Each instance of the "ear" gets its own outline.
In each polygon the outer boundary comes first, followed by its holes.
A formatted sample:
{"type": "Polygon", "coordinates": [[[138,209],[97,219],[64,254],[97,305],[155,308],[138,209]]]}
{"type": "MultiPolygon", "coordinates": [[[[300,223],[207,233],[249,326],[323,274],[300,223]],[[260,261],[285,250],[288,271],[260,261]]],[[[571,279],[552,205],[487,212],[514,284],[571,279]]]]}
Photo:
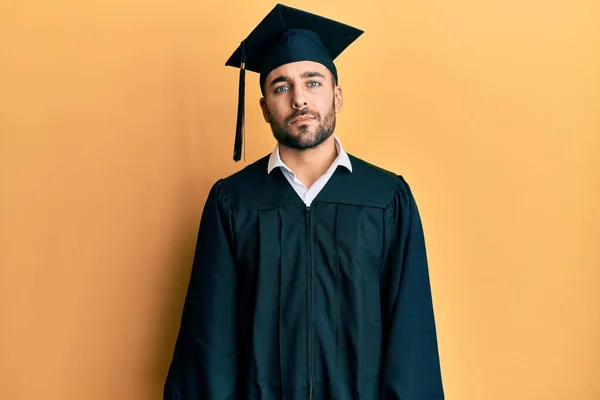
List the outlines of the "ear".
{"type": "Polygon", "coordinates": [[[338,85],[337,84],[334,88],[334,98],[335,112],[339,112],[342,110],[343,106],[343,102],[342,87],[338,85]]]}
{"type": "Polygon", "coordinates": [[[267,106],[265,97],[261,97],[259,101],[259,102],[265,122],[270,123],[270,115],[267,106]]]}

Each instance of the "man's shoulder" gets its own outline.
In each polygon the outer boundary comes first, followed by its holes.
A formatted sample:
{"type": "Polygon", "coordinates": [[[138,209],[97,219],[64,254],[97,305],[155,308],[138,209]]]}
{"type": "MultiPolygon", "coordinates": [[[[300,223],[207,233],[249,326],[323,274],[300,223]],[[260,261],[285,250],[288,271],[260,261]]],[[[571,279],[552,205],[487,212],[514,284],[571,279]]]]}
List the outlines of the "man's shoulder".
{"type": "Polygon", "coordinates": [[[229,203],[238,206],[248,201],[253,202],[258,201],[259,195],[264,191],[268,174],[268,166],[269,154],[255,161],[236,172],[225,177],[219,179],[215,182],[213,187],[220,195],[224,199],[229,203]]]}
{"type": "Polygon", "coordinates": [[[380,185],[386,185],[395,186],[402,182],[403,180],[402,176],[398,173],[384,168],[380,166],[367,161],[352,154],[348,154],[353,168],[353,172],[359,177],[361,181],[368,182],[373,181],[380,185]]]}
{"type": "Polygon", "coordinates": [[[354,196],[361,199],[366,204],[378,205],[381,208],[389,209],[404,208],[409,207],[409,203],[414,202],[414,198],[412,190],[409,184],[403,175],[396,171],[392,171],[349,154],[353,167],[354,182],[356,183],[356,191],[354,196]]]}
{"type": "Polygon", "coordinates": [[[268,163],[270,155],[266,155],[246,166],[240,170],[222,179],[223,183],[228,186],[236,186],[248,184],[252,185],[256,185],[256,179],[263,177],[268,174],[268,163]]]}

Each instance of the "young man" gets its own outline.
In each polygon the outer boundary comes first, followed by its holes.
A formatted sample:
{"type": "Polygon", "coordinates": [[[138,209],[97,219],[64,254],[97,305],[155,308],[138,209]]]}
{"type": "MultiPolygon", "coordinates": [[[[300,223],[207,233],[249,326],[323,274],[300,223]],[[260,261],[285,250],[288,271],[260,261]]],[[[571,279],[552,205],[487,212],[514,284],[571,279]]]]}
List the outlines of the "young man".
{"type": "Polygon", "coordinates": [[[226,65],[241,66],[240,89],[241,100],[234,159],[240,159],[243,91],[245,68],[261,74],[261,109],[278,143],[273,153],[229,177],[218,181],[210,192],[201,221],[193,267],[176,346],[164,390],[165,400],[338,399],[440,400],[444,398],[424,238],[417,207],[409,187],[402,177],[378,168],[346,153],[334,133],[336,113],[342,109],[343,99],[333,59],[363,32],[357,29],[299,10],[277,5],[235,52],[226,65]]]}

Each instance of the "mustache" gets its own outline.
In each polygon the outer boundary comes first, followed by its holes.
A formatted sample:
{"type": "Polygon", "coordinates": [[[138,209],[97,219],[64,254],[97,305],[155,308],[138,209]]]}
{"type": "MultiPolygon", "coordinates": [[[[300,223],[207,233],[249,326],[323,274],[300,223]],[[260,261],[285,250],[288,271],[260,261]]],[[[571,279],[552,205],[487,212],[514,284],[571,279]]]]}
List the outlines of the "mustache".
{"type": "Polygon", "coordinates": [[[286,123],[290,124],[289,123],[296,118],[306,116],[310,116],[320,121],[320,117],[319,113],[311,111],[312,110],[306,109],[302,109],[304,110],[298,110],[294,112],[286,119],[286,123]]]}

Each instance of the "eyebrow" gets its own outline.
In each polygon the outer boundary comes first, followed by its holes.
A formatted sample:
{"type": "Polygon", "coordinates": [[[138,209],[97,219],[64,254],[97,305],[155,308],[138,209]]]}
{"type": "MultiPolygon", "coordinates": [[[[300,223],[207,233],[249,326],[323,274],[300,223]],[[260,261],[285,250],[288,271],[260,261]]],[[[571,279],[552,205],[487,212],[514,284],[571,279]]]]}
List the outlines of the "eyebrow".
{"type": "MultiPolygon", "coordinates": [[[[306,71],[301,74],[300,77],[302,79],[317,77],[323,78],[323,79],[327,78],[321,73],[316,71],[306,71]]],[[[270,84],[271,87],[278,83],[286,82],[290,82],[291,78],[287,76],[282,75],[272,80],[270,84]]]]}
{"type": "Polygon", "coordinates": [[[290,78],[286,76],[279,76],[271,81],[270,85],[271,87],[278,83],[285,82],[289,82],[290,80],[290,78]]]}
{"type": "Polygon", "coordinates": [[[325,76],[319,72],[315,71],[308,71],[301,74],[301,78],[305,79],[306,78],[318,77],[325,78],[325,76]]]}

